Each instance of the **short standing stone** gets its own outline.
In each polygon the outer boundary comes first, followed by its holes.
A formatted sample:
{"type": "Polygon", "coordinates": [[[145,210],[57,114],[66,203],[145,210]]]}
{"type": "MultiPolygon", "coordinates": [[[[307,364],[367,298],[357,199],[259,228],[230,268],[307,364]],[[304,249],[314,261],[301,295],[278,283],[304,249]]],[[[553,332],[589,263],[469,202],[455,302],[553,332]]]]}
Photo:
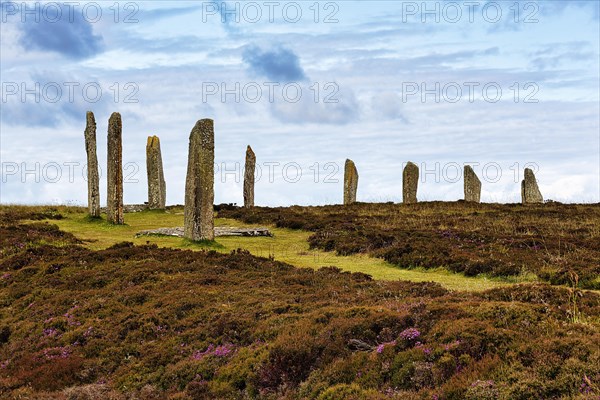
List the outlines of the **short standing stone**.
{"type": "Polygon", "coordinates": [[[122,158],[122,122],[120,113],[115,112],[111,114],[108,125],[107,147],[107,221],[114,224],[124,224],[123,209],[123,181],[122,158]]]}
{"type": "Polygon", "coordinates": [[[191,240],[214,240],[214,213],[213,209],[214,195],[214,134],[213,119],[202,119],[197,122],[190,134],[188,162],[185,190],[184,229],[184,236],[191,240]]]}
{"type": "Polygon", "coordinates": [[[243,189],[244,207],[254,207],[254,196],[255,174],[256,158],[255,154],[250,146],[248,144],[247,148],[245,162],[244,184],[243,189]]]}
{"type": "Polygon", "coordinates": [[[464,168],[464,197],[465,201],[469,202],[473,202],[480,203],[481,187],[482,187],[481,182],[473,170],[471,166],[465,165],[464,168]]]}
{"type": "Polygon", "coordinates": [[[93,112],[88,111],[86,115],[86,128],[84,133],[85,139],[85,144],[87,156],[87,174],[88,196],[88,212],[91,217],[100,217],[100,205],[99,182],[98,162],[97,158],[96,135],[96,124],[93,112]]]}
{"type": "Polygon", "coordinates": [[[417,203],[417,193],[419,174],[419,168],[413,162],[408,162],[403,171],[403,203],[408,204],[417,203]]]}
{"type": "Polygon", "coordinates": [[[149,136],[147,141],[146,152],[147,173],[148,185],[148,209],[165,209],[166,203],[166,186],[164,176],[162,160],[160,144],[160,139],[156,136],[149,136]]]}
{"type": "Polygon", "coordinates": [[[543,203],[543,198],[539,189],[535,176],[533,172],[530,168],[525,168],[523,181],[521,183],[521,187],[522,203],[525,204],[543,203]]]}
{"type": "Polygon", "coordinates": [[[345,161],[344,180],[344,204],[351,204],[356,202],[357,190],[359,176],[355,164],[352,160],[348,159],[345,161]]]}

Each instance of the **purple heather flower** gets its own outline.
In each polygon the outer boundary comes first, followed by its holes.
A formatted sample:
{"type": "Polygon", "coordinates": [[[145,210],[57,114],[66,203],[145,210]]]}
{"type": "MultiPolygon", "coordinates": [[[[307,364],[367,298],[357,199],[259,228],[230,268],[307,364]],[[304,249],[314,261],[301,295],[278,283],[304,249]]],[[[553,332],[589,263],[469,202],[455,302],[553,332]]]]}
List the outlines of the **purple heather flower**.
{"type": "Polygon", "coordinates": [[[459,346],[461,342],[460,340],[456,340],[456,341],[444,345],[444,349],[447,351],[453,348],[459,346]]]}
{"type": "Polygon", "coordinates": [[[590,380],[587,376],[585,373],[582,379],[582,382],[579,389],[580,393],[584,394],[588,394],[592,393],[591,381],[590,380]]]}
{"type": "Polygon", "coordinates": [[[55,328],[47,328],[43,330],[44,337],[45,336],[50,337],[54,337],[58,336],[59,333],[57,329],[55,328]]]}
{"type": "Polygon", "coordinates": [[[71,353],[70,347],[66,346],[68,347],[57,347],[44,349],[43,352],[44,356],[49,360],[63,358],[61,359],[68,358],[71,353]]]}
{"type": "Polygon", "coordinates": [[[420,333],[418,329],[414,328],[408,328],[406,329],[400,333],[399,337],[405,340],[414,340],[419,337],[420,337],[420,333]]]}
{"type": "Polygon", "coordinates": [[[393,346],[396,345],[396,341],[394,340],[395,341],[387,342],[383,343],[378,345],[376,349],[376,351],[378,354],[382,353],[385,347],[385,346],[389,345],[393,346]]]}
{"type": "Polygon", "coordinates": [[[427,355],[431,354],[431,349],[425,346],[420,342],[416,342],[415,344],[415,348],[420,348],[423,352],[423,353],[427,355]]]}
{"type": "Polygon", "coordinates": [[[76,309],[80,306],[75,305],[68,311],[63,315],[67,320],[68,325],[71,326],[78,326],[82,323],[75,320],[75,317],[72,313],[71,315],[71,311],[76,309]]]}
{"type": "Polygon", "coordinates": [[[192,356],[192,359],[196,360],[200,360],[206,356],[213,355],[217,357],[222,357],[226,356],[231,353],[234,349],[233,345],[228,344],[222,345],[216,347],[212,344],[204,351],[195,351],[192,356]]]}
{"type": "Polygon", "coordinates": [[[208,355],[214,350],[214,346],[212,344],[204,351],[200,351],[198,350],[193,353],[192,358],[192,359],[197,360],[201,360],[204,356],[208,355]]]}
{"type": "Polygon", "coordinates": [[[219,346],[215,349],[213,354],[216,356],[221,357],[225,356],[232,352],[233,350],[233,346],[229,345],[226,344],[226,345],[219,346]]]}

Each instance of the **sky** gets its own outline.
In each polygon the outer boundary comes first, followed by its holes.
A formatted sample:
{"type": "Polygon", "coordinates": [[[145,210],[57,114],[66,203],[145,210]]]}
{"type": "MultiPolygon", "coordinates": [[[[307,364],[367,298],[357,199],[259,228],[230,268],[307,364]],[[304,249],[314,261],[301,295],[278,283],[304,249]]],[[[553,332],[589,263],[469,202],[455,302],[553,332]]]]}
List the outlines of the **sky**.
{"type": "Polygon", "coordinates": [[[85,205],[87,201],[86,158],[83,133],[88,109],[96,114],[101,203],[106,201],[106,131],[111,112],[122,113],[123,127],[124,202],[129,204],[147,201],[145,148],[147,136],[160,136],[168,204],[183,204],[189,133],[198,119],[215,119],[215,203],[243,203],[243,173],[246,145],[251,145],[257,156],[256,205],[272,206],[333,204],[342,202],[344,161],[353,159],[359,172],[358,201],[373,202],[402,201],[402,168],[409,160],[420,166],[419,201],[453,201],[463,198],[462,167],[470,164],[482,182],[482,202],[519,203],[524,168],[533,168],[544,199],[581,203],[600,202],[600,2],[595,1],[273,1],[6,2],[0,1],[0,79],[1,83],[0,160],[1,164],[0,203],[85,205]]]}

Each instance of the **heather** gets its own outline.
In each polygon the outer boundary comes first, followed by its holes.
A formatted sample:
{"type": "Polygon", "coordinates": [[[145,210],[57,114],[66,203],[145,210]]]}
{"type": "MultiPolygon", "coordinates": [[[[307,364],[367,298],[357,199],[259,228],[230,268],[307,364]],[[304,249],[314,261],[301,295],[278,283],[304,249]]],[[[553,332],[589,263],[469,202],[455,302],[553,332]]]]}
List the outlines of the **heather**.
{"type": "Polygon", "coordinates": [[[220,216],[240,219],[249,223],[271,223],[277,226],[311,231],[312,235],[308,238],[311,247],[335,252],[342,255],[366,254],[383,259],[399,268],[410,269],[418,268],[433,269],[441,267],[470,276],[485,274],[498,277],[511,277],[533,275],[539,280],[557,285],[572,285],[574,272],[581,287],[600,290],[600,204],[586,205],[551,203],[535,205],[505,204],[477,204],[460,202],[436,202],[412,204],[374,204],[360,203],[347,206],[252,208],[223,207],[219,212],[220,216]]]}
{"type": "Polygon", "coordinates": [[[90,249],[82,239],[57,228],[52,220],[39,220],[63,211],[40,210],[42,214],[2,207],[0,227],[0,398],[70,399],[432,399],[587,399],[600,397],[600,295],[581,289],[573,274],[571,287],[539,283],[508,285],[480,292],[450,291],[435,283],[373,280],[367,273],[349,273],[330,267],[316,269],[300,268],[268,258],[257,257],[242,249],[226,253],[209,250],[196,251],[122,242],[100,250],[90,249]]]}

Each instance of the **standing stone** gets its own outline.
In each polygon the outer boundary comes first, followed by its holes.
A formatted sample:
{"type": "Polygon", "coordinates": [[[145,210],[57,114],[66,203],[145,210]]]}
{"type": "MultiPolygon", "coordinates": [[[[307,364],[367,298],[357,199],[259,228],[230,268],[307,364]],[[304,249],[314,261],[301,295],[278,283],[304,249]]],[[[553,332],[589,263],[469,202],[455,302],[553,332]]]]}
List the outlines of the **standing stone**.
{"type": "Polygon", "coordinates": [[[465,201],[469,202],[473,202],[480,203],[481,187],[482,187],[481,182],[473,170],[471,166],[465,165],[464,168],[464,197],[465,201]]]}
{"type": "Polygon", "coordinates": [[[213,120],[209,119],[198,120],[191,132],[189,142],[188,166],[185,189],[184,232],[184,236],[192,241],[207,240],[214,240],[214,213],[213,209],[214,195],[214,133],[213,120]]]}
{"type": "Polygon", "coordinates": [[[524,178],[521,183],[522,204],[528,204],[543,203],[543,198],[539,189],[535,176],[533,172],[530,168],[525,168],[524,174],[524,178]]]}
{"type": "Polygon", "coordinates": [[[357,169],[353,161],[347,158],[345,162],[344,179],[344,198],[343,200],[345,205],[354,203],[356,202],[357,188],[359,175],[358,174],[357,169]]]}
{"type": "Polygon", "coordinates": [[[148,188],[148,209],[165,209],[166,203],[166,186],[164,178],[163,168],[160,144],[160,139],[156,136],[149,136],[147,140],[146,153],[148,188]]]}
{"type": "Polygon", "coordinates": [[[111,114],[108,125],[107,150],[107,221],[114,224],[124,224],[123,209],[123,181],[122,158],[122,122],[120,113],[115,112],[111,114]]]}
{"type": "Polygon", "coordinates": [[[417,193],[419,174],[419,168],[413,162],[408,162],[403,171],[403,203],[408,204],[417,203],[417,193]]]}
{"type": "Polygon", "coordinates": [[[248,208],[250,207],[254,207],[254,196],[255,174],[256,158],[255,154],[249,144],[247,147],[245,163],[244,185],[243,190],[244,203],[244,207],[248,208]]]}
{"type": "Polygon", "coordinates": [[[93,112],[89,111],[86,114],[86,128],[84,133],[87,158],[87,173],[88,195],[88,211],[90,216],[95,218],[100,217],[100,205],[99,182],[98,164],[96,148],[96,124],[93,112]]]}

